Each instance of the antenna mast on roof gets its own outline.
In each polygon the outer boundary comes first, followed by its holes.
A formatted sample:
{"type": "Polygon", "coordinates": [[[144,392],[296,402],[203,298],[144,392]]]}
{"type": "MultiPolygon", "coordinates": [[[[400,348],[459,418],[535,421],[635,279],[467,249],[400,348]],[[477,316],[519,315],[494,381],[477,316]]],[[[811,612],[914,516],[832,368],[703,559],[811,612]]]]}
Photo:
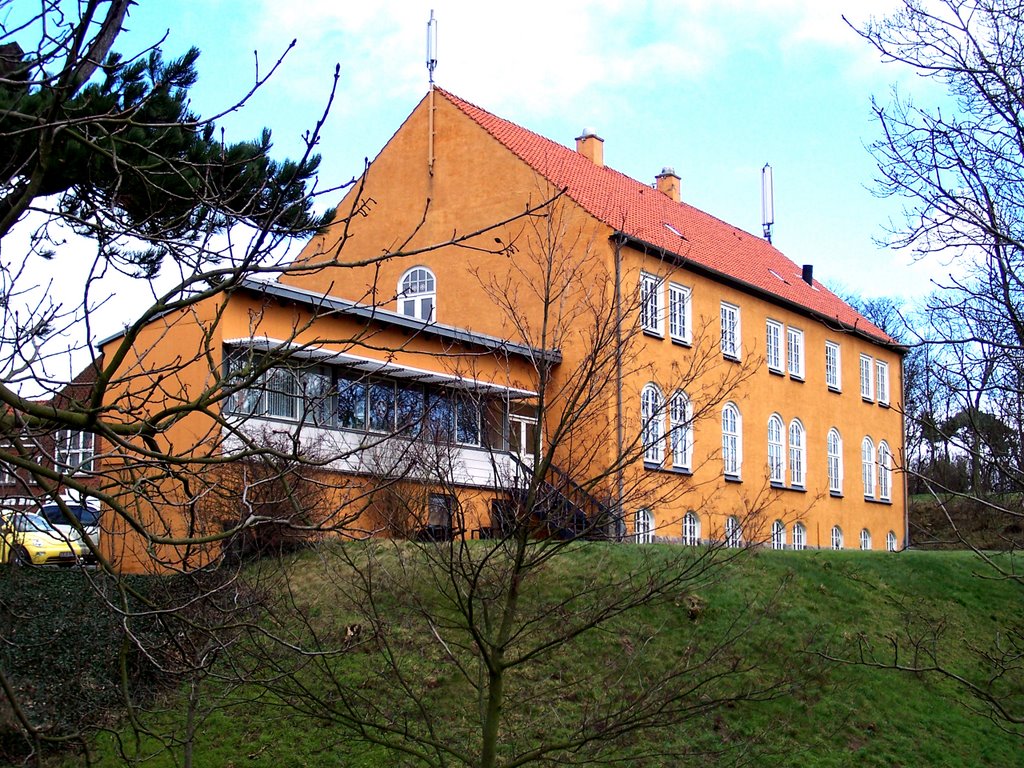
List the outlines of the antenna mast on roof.
{"type": "Polygon", "coordinates": [[[762,221],[764,238],[770,243],[772,242],[772,227],[774,223],[773,175],[771,166],[767,163],[762,167],[762,221]]]}
{"type": "Polygon", "coordinates": [[[434,155],[434,71],[437,65],[437,22],[435,18],[433,9],[431,9],[427,25],[426,46],[426,65],[428,72],[429,107],[428,112],[428,176],[433,177],[434,155]]]}
{"type": "Polygon", "coordinates": [[[434,16],[434,11],[431,10],[429,19],[427,25],[426,48],[426,65],[428,72],[428,80],[431,87],[434,82],[433,76],[437,64],[437,22],[434,16]]]}

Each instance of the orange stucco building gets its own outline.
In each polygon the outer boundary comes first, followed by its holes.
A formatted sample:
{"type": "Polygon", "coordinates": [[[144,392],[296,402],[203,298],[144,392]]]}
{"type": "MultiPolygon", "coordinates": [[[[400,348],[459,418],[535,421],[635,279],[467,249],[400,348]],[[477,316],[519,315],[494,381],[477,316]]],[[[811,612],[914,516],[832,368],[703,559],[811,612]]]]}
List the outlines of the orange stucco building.
{"type": "MultiPolygon", "coordinates": [[[[466,509],[460,535],[484,535],[500,528],[496,515],[517,473],[546,457],[555,472],[614,519],[610,533],[634,541],[757,541],[779,547],[903,548],[906,533],[904,480],[897,470],[903,447],[901,347],[770,244],[679,201],[679,179],[668,169],[647,185],[604,166],[602,140],[588,131],[569,148],[505,121],[440,89],[431,89],[340,203],[334,224],[307,244],[291,269],[272,284],[250,280],[201,308],[159,317],[124,368],[148,373],[124,379],[134,400],[158,409],[188,398],[260,353],[301,361],[303,376],[277,381],[269,370],[260,387],[241,388],[203,414],[180,420],[161,437],[200,454],[229,453],[240,430],[299,435],[322,451],[325,476],[352,491],[352,479],[397,471],[394,457],[405,458],[405,477],[429,490],[438,481],[411,448],[428,430],[409,423],[440,423],[449,452],[443,494],[431,494],[423,524],[451,528],[450,500],[466,509]],[[174,368],[164,351],[169,337],[213,350],[174,368]],[[175,386],[144,383],[162,365],[175,386]]],[[[168,492],[164,506],[139,513],[173,536],[196,533],[185,501],[168,492]]],[[[110,553],[126,569],[145,568],[154,548],[123,529],[110,538],[110,553]]],[[[346,521],[356,531],[381,532],[368,503],[346,521]]],[[[171,560],[188,555],[170,544],[171,560]]]]}

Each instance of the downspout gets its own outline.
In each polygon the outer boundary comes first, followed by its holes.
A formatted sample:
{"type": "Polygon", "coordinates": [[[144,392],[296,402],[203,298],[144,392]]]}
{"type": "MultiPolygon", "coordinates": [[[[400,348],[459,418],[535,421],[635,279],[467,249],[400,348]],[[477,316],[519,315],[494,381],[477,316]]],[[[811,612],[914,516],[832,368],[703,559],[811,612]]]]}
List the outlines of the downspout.
{"type": "Polygon", "coordinates": [[[622,237],[615,238],[614,290],[615,322],[615,366],[617,453],[616,458],[616,502],[617,518],[615,522],[615,538],[621,541],[624,531],[624,512],[623,508],[624,490],[624,479],[622,461],[624,446],[623,400],[622,363],[622,316],[621,293],[621,259],[622,237]]]}
{"type": "Polygon", "coordinates": [[[904,532],[903,549],[908,549],[910,545],[909,516],[909,483],[907,482],[906,429],[905,384],[905,355],[900,355],[901,370],[900,383],[901,387],[900,396],[902,460],[904,464],[903,479],[904,532]]]}

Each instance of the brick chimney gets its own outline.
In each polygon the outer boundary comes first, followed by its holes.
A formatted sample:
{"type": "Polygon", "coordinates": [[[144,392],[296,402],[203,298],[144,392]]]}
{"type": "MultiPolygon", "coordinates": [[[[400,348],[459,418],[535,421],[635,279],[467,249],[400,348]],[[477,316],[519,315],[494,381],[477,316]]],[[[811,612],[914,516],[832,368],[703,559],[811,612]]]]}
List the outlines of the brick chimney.
{"type": "Polygon", "coordinates": [[[603,139],[601,139],[593,128],[584,128],[581,135],[576,138],[576,146],[577,152],[590,160],[597,166],[603,166],[603,139]]]}
{"type": "Polygon", "coordinates": [[[658,190],[676,202],[680,202],[680,178],[675,172],[673,167],[664,167],[659,175],[656,176],[656,186],[658,190]]]}

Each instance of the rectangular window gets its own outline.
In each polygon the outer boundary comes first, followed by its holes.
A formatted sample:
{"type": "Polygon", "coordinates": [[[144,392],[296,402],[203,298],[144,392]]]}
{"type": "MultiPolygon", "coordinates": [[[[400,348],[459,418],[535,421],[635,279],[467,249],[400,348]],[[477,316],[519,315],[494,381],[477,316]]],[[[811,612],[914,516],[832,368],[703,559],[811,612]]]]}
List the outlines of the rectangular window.
{"type": "Polygon", "coordinates": [[[94,437],[92,433],[73,430],[60,430],[57,435],[56,446],[56,467],[58,471],[87,472],[92,470],[94,447],[94,437]]]}
{"type": "Polygon", "coordinates": [[[787,368],[791,377],[800,379],[804,379],[804,362],[803,331],[793,328],[787,328],[787,368]]]}
{"type": "Polygon", "coordinates": [[[721,306],[721,349],[724,356],[733,359],[739,359],[740,353],[740,307],[723,302],[721,306]]]}
{"type": "Polygon", "coordinates": [[[691,305],[690,298],[691,292],[689,288],[673,283],[669,283],[669,329],[670,335],[673,340],[689,344],[691,340],[691,305]]]}
{"type": "Polygon", "coordinates": [[[293,371],[283,368],[273,368],[265,374],[265,412],[268,416],[292,420],[296,420],[298,409],[297,386],[296,376],[293,371]]]}
{"type": "Polygon", "coordinates": [[[395,386],[392,382],[372,381],[368,388],[368,407],[369,417],[368,426],[370,431],[382,433],[389,433],[395,430],[395,422],[396,400],[395,386]]]}
{"type": "Polygon", "coordinates": [[[319,426],[334,426],[334,419],[335,405],[333,384],[330,369],[319,368],[303,371],[300,377],[302,413],[301,420],[305,423],[309,423],[319,426]]]}
{"type": "Polygon", "coordinates": [[[480,410],[477,402],[467,397],[461,397],[456,400],[456,427],[455,431],[457,443],[468,445],[480,445],[480,410]]]}
{"type": "Polygon", "coordinates": [[[641,271],[640,280],[640,297],[641,327],[644,332],[660,336],[663,335],[662,323],[663,313],[662,282],[657,276],[641,271]]]}
{"type": "Polygon", "coordinates": [[[396,407],[397,429],[407,435],[414,436],[420,433],[425,413],[425,394],[422,386],[414,384],[399,383],[397,387],[396,407]]]}
{"type": "Polygon", "coordinates": [[[863,400],[872,401],[874,398],[874,388],[873,361],[870,356],[861,354],[859,359],[860,381],[860,389],[863,400]]]}
{"type": "Polygon", "coordinates": [[[337,426],[344,429],[365,431],[367,422],[367,385],[358,376],[339,375],[337,379],[337,426]]]}
{"type": "Polygon", "coordinates": [[[826,384],[829,389],[837,392],[841,390],[840,348],[838,344],[830,341],[826,341],[825,350],[825,362],[826,384]]]}
{"type": "Polygon", "coordinates": [[[782,360],[782,324],[773,320],[767,320],[766,325],[766,360],[769,370],[780,373],[783,373],[782,360]]]}
{"type": "Polygon", "coordinates": [[[876,387],[877,403],[885,405],[889,405],[889,387],[888,364],[882,361],[875,360],[876,382],[876,387]]]}

